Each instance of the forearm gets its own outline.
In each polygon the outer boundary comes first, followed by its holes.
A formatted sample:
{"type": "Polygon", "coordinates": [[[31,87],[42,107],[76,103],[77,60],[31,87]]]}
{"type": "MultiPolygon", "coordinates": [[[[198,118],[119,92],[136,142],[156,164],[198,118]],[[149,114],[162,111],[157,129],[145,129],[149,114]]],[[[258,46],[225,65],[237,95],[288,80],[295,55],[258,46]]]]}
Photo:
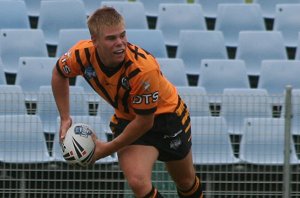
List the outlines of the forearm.
{"type": "Polygon", "coordinates": [[[53,72],[51,84],[53,93],[56,103],[61,119],[64,120],[69,119],[70,115],[69,95],[69,79],[64,77],[60,75],[56,69],[55,67],[53,70],[53,72]]]}

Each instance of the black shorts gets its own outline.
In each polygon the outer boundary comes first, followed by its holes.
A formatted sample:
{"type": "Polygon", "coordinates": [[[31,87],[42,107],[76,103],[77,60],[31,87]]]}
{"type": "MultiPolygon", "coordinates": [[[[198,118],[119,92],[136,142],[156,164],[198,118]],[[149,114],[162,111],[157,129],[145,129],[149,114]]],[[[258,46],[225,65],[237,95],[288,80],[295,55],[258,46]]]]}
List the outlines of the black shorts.
{"type": "MultiPolygon", "coordinates": [[[[189,114],[185,107],[185,113],[178,114],[178,112],[163,114],[156,116],[155,119],[153,128],[147,132],[142,136],[131,144],[136,145],[146,145],[153,146],[158,149],[159,153],[158,160],[166,162],[167,161],[179,160],[184,158],[190,150],[191,146],[191,132],[190,119],[189,114]]],[[[117,118],[118,123],[110,123],[111,130],[116,138],[125,128],[130,122],[126,120],[117,118]]]]}

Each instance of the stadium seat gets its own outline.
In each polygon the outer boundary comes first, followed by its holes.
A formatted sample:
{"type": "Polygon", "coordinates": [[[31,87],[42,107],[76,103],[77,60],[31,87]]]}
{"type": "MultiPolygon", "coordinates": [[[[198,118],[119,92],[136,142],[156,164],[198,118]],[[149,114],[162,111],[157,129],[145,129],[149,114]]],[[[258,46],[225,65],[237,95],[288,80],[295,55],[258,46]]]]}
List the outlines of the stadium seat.
{"type": "Polygon", "coordinates": [[[217,102],[217,103],[221,102],[221,96],[225,88],[250,88],[250,86],[246,70],[245,64],[243,60],[239,60],[219,59],[221,60],[213,59],[202,59],[199,71],[200,71],[200,75],[199,79],[198,86],[204,87],[208,94],[210,94],[210,102],[217,102]]]}
{"type": "Polygon", "coordinates": [[[178,86],[188,86],[188,81],[187,76],[185,72],[185,66],[182,60],[183,59],[173,58],[157,58],[158,63],[159,61],[160,67],[160,68],[163,74],[173,85],[178,86]]]}
{"type": "Polygon", "coordinates": [[[106,6],[114,7],[117,11],[121,13],[125,20],[126,29],[148,29],[148,27],[146,15],[144,5],[140,2],[119,1],[118,1],[102,1],[101,3],[101,7],[106,6]]]}
{"type": "Polygon", "coordinates": [[[239,33],[239,37],[237,46],[236,59],[243,59],[245,62],[247,70],[247,74],[250,76],[259,76],[260,74],[261,61],[267,59],[288,59],[283,39],[281,32],[275,31],[242,31],[239,33]]]}
{"type": "Polygon", "coordinates": [[[187,74],[195,75],[199,75],[200,69],[200,64],[202,59],[227,59],[228,57],[222,32],[218,31],[184,30],[180,31],[178,47],[176,54],[176,58],[181,58],[184,62],[187,74]]]}
{"type": "Polygon", "coordinates": [[[184,101],[188,108],[191,116],[211,116],[210,110],[209,107],[209,99],[205,89],[203,87],[185,86],[180,86],[176,87],[179,94],[182,100],[184,101]]]}
{"type": "MultiPolygon", "coordinates": [[[[99,139],[105,142],[108,141],[104,131],[102,128],[101,122],[101,118],[98,116],[72,116],[72,119],[73,123],[83,123],[87,124],[93,128],[98,139],[99,139]]],[[[59,143],[59,133],[57,132],[54,137],[53,152],[53,161],[66,163],[65,159],[63,158],[62,151],[61,147],[59,143]]],[[[117,161],[117,158],[112,156],[107,156],[107,157],[99,159],[96,163],[97,164],[102,164],[113,163],[117,161]]],[[[60,119],[57,119],[57,129],[60,125],[60,119]]]]}
{"type": "Polygon", "coordinates": [[[276,31],[280,31],[282,33],[284,41],[286,47],[291,47],[295,48],[297,46],[298,34],[300,30],[300,25],[299,21],[300,15],[300,4],[278,4],[277,6],[276,4],[276,9],[274,21],[274,28],[272,28],[276,31]]]}
{"type": "Polygon", "coordinates": [[[100,99],[99,99],[100,97],[88,83],[82,76],[78,76],[76,77],[75,86],[78,87],[76,86],[81,87],[83,88],[88,101],[88,102],[92,103],[96,103],[96,104],[98,103],[100,99]]]}
{"type": "Polygon", "coordinates": [[[225,119],[221,117],[211,117],[213,116],[208,117],[196,116],[191,117],[192,137],[192,141],[193,147],[192,151],[194,164],[199,165],[219,165],[234,164],[239,163],[239,159],[234,156],[229,136],[227,130],[227,125],[225,119]]]}
{"type": "Polygon", "coordinates": [[[262,11],[264,18],[274,19],[275,17],[276,9],[276,5],[281,4],[295,4],[300,3],[300,0],[253,0],[253,3],[255,3],[259,4],[262,10],[262,11]]]}
{"type": "Polygon", "coordinates": [[[228,133],[235,135],[242,135],[242,128],[244,123],[244,119],[250,117],[261,117],[272,118],[272,106],[269,100],[269,96],[266,90],[262,89],[245,89],[225,88],[222,97],[222,106],[220,116],[225,118],[228,126],[228,133]]]}
{"type": "Polygon", "coordinates": [[[299,31],[298,36],[296,50],[295,58],[296,60],[300,60],[300,33],[299,31]]]}
{"type": "Polygon", "coordinates": [[[300,134],[300,89],[293,89],[292,92],[292,116],[293,114],[292,120],[292,124],[291,128],[292,130],[292,134],[297,135],[299,136],[300,134]]]}
{"type": "Polygon", "coordinates": [[[225,41],[226,46],[231,47],[236,47],[238,39],[239,33],[240,31],[251,30],[266,30],[265,26],[264,21],[260,7],[256,4],[243,4],[219,4],[217,12],[216,20],[215,29],[216,30],[222,31],[225,41]]]}
{"type": "Polygon", "coordinates": [[[37,26],[37,28],[43,30],[45,36],[46,44],[52,46],[57,46],[58,42],[59,30],[62,29],[70,29],[83,28],[87,28],[85,8],[83,2],[78,0],[66,0],[62,1],[58,0],[53,0],[49,1],[41,1],[40,14],[37,26]]]}
{"type": "Polygon", "coordinates": [[[25,103],[25,99],[24,94],[21,87],[18,85],[0,85],[0,115],[14,115],[23,114],[23,115],[27,114],[26,106],[25,103]]]}
{"type": "Polygon", "coordinates": [[[74,45],[79,41],[82,40],[86,40],[91,38],[89,31],[86,27],[86,29],[81,28],[83,29],[61,29],[59,32],[57,48],[56,53],[56,57],[59,57],[65,53],[74,45]]]}
{"type": "Polygon", "coordinates": [[[145,29],[128,29],[126,32],[127,38],[130,43],[137,45],[141,47],[155,56],[155,57],[160,58],[166,58],[168,57],[167,53],[167,49],[164,42],[164,38],[162,33],[161,30],[145,29]]]}
{"type": "MultiPolygon", "coordinates": [[[[285,140],[284,123],[284,119],[278,118],[246,118],[244,122],[243,129],[243,136],[241,140],[240,149],[240,158],[242,162],[251,164],[260,165],[284,165],[284,144],[285,140]]],[[[291,147],[290,152],[290,163],[295,165],[295,163],[299,164],[299,160],[297,158],[295,150],[294,143],[291,138],[289,146],[291,147]]]]}
{"type": "Polygon", "coordinates": [[[7,163],[25,164],[29,164],[46,163],[51,161],[46,145],[46,141],[42,132],[42,124],[40,118],[36,115],[17,115],[7,114],[0,116],[0,140],[1,144],[0,153],[0,161],[7,163]]]}
{"type": "Polygon", "coordinates": [[[25,2],[27,11],[27,15],[30,17],[34,17],[38,18],[40,14],[40,9],[41,1],[44,1],[42,0],[22,0],[25,2]]]}
{"type": "Polygon", "coordinates": [[[36,101],[39,90],[39,87],[45,85],[51,85],[51,77],[52,71],[57,61],[57,59],[52,57],[20,57],[19,60],[18,74],[17,75],[15,84],[21,86],[23,91],[25,95],[25,100],[30,101],[36,101]]]}
{"type": "MultiPolygon", "coordinates": [[[[100,8],[102,0],[83,0],[84,6],[85,4],[86,15],[89,16],[97,9],[100,8]]],[[[126,0],[110,0],[113,1],[128,1],[126,0]]],[[[109,0],[105,0],[107,1],[109,0]]]]}
{"type": "Polygon", "coordinates": [[[13,1],[9,0],[1,0],[0,3],[1,10],[0,11],[0,29],[8,29],[12,28],[23,29],[29,29],[30,25],[29,18],[27,14],[27,9],[24,1],[18,0],[13,1]]]}
{"type": "Polygon", "coordinates": [[[4,67],[3,69],[5,73],[17,74],[18,70],[18,65],[19,57],[25,56],[48,57],[48,54],[44,36],[42,30],[32,29],[0,29],[0,56],[2,60],[4,67]]]}
{"type": "Polygon", "coordinates": [[[168,4],[160,4],[159,9],[157,21],[156,28],[157,29],[161,30],[164,36],[165,44],[167,46],[177,46],[179,41],[179,36],[180,30],[190,29],[195,30],[206,30],[206,25],[204,17],[202,11],[202,7],[198,4],[186,4],[188,3],[182,4],[177,3],[172,4],[170,3],[168,4]]]}
{"type": "Polygon", "coordinates": [[[47,134],[52,134],[56,133],[57,130],[56,125],[56,120],[59,115],[55,102],[53,94],[50,86],[41,86],[39,89],[37,100],[37,107],[36,114],[39,115],[43,124],[43,132],[47,134]]]}
{"type": "Polygon", "coordinates": [[[267,90],[269,94],[272,99],[271,103],[277,103],[282,104],[283,100],[283,95],[285,88],[287,85],[291,85],[294,89],[299,89],[300,87],[300,80],[299,76],[300,70],[300,60],[264,60],[262,62],[260,74],[260,78],[258,84],[258,88],[262,88],[267,90]]]}
{"type": "Polygon", "coordinates": [[[86,93],[96,93],[93,89],[88,83],[85,79],[85,78],[81,76],[77,76],[76,79],[75,86],[79,86],[83,88],[86,93]]]}
{"type": "Polygon", "coordinates": [[[0,85],[4,85],[7,84],[6,79],[5,73],[4,70],[4,66],[2,62],[1,57],[0,58],[0,85]]]}
{"type": "Polygon", "coordinates": [[[113,116],[115,112],[113,107],[107,102],[102,98],[100,98],[99,103],[99,105],[97,111],[97,116],[100,116],[102,124],[103,129],[106,133],[110,133],[111,131],[109,126],[110,120],[111,122],[111,117],[113,116]]]}
{"type": "Polygon", "coordinates": [[[201,4],[201,5],[203,9],[204,16],[207,18],[216,18],[217,16],[218,5],[222,3],[223,4],[243,4],[246,2],[243,0],[221,0],[223,1],[217,0],[195,0],[195,3],[201,4]]]}
{"type": "Polygon", "coordinates": [[[152,17],[156,17],[158,16],[159,4],[166,3],[186,3],[186,0],[150,0],[152,1],[146,0],[136,0],[143,3],[145,9],[146,15],[147,16],[152,17]]]}
{"type": "MultiPolygon", "coordinates": [[[[43,125],[43,129],[44,133],[53,134],[57,133],[56,132],[57,117],[59,116],[53,94],[51,86],[50,85],[48,86],[40,86],[40,87],[37,100],[37,115],[39,115],[42,121],[43,125]]],[[[83,116],[89,115],[88,102],[86,96],[82,87],[72,86],[70,86],[70,112],[71,116],[76,116],[78,115],[83,116]]]]}

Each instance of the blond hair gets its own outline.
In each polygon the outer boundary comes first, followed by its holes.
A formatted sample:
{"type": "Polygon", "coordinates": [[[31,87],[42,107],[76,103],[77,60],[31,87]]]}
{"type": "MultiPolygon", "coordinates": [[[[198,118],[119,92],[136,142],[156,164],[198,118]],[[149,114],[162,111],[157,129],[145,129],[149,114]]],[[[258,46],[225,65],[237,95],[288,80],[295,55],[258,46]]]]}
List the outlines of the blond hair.
{"type": "Polygon", "coordinates": [[[87,22],[88,27],[91,35],[93,36],[101,34],[101,29],[104,27],[110,27],[115,26],[120,24],[124,24],[124,19],[122,15],[113,8],[111,7],[106,7],[105,5],[105,7],[97,9],[88,19],[87,22]]]}

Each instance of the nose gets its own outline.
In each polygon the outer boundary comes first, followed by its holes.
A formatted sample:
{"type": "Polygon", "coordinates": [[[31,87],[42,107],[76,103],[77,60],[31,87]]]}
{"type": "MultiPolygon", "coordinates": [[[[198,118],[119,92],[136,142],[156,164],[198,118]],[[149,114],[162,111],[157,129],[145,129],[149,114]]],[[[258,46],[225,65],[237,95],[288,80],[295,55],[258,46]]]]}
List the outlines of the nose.
{"type": "Polygon", "coordinates": [[[116,42],[118,45],[123,44],[125,44],[127,41],[126,37],[122,36],[119,36],[116,41],[116,42]]]}

